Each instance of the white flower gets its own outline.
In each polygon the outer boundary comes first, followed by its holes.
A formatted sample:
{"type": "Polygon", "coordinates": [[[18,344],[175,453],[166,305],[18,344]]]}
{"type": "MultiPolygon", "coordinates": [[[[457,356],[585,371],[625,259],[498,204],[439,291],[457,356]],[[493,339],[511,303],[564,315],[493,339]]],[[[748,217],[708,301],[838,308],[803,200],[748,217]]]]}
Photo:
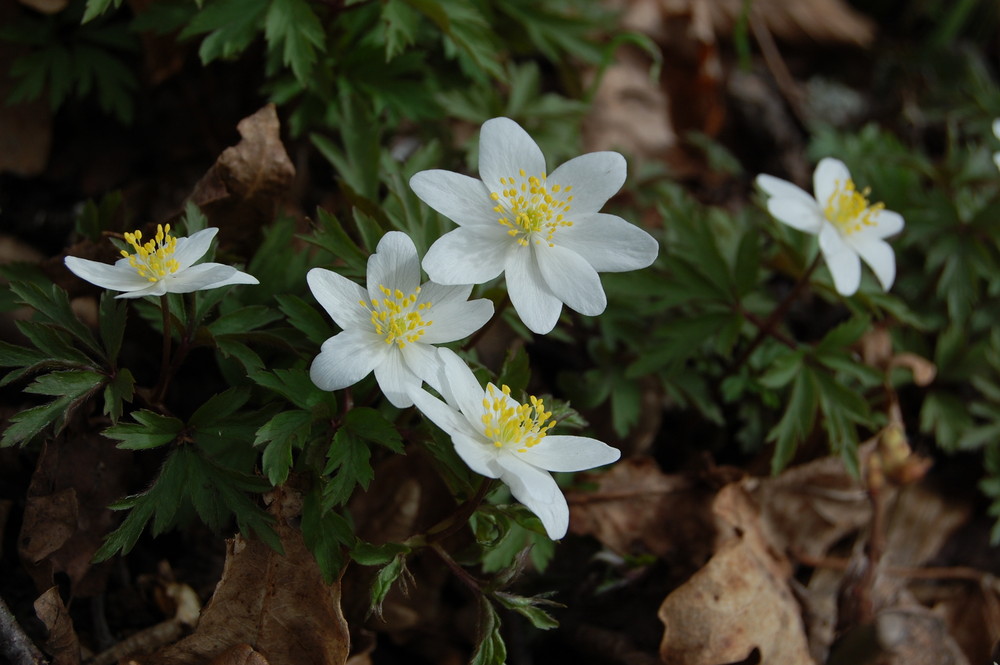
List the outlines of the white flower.
{"type": "Polygon", "coordinates": [[[170,225],[158,225],[155,237],[143,243],[141,231],[123,234],[135,253],[121,250],[122,258],[112,265],[71,256],[65,257],[65,266],[79,277],[100,287],[123,292],[116,298],[137,298],[147,296],[161,296],[167,293],[186,293],[234,284],[258,284],[258,279],[231,266],[217,263],[193,264],[207,252],[218,228],[207,228],[188,237],[177,238],[170,235],[170,225]]]}
{"type": "Polygon", "coordinates": [[[444,286],[431,282],[420,285],[420,266],[415,245],[405,233],[391,232],[383,236],[367,265],[367,290],[333,271],[317,268],[308,271],[307,281],[313,294],[343,332],[325,341],[310,370],[311,379],[321,389],[333,391],[353,385],[374,370],[377,383],[391,403],[401,408],[413,405],[409,393],[418,389],[423,380],[437,388],[440,362],[432,344],[451,342],[467,336],[482,327],[493,315],[493,303],[484,299],[468,301],[472,285],[444,286]]]}
{"type": "Polygon", "coordinates": [[[558,319],[563,304],[587,316],[602,313],[607,301],[597,273],[630,271],[650,265],[658,253],[658,242],[648,233],[618,217],[597,212],[625,181],[626,167],[624,158],[616,152],[595,152],[572,159],[548,175],[542,151],[518,124],[507,118],[495,118],[483,123],[480,136],[479,169],[481,180],[443,170],[422,171],[411,177],[410,187],[425,203],[460,226],[435,241],[422,262],[430,278],[442,284],[483,283],[505,272],[510,300],[525,325],[537,334],[549,333],[558,319]]]}
{"type": "MultiPolygon", "coordinates": [[[[994,134],[996,138],[1000,139],[1000,118],[993,120],[992,129],[994,134]]],[[[1000,152],[995,152],[993,155],[993,159],[998,169],[1000,169],[1000,152]]]]}
{"type": "Polygon", "coordinates": [[[538,516],[551,539],[561,539],[567,531],[569,514],[567,502],[549,471],[580,471],[611,463],[619,459],[620,451],[592,438],[547,434],[555,424],[541,399],[530,397],[530,404],[520,404],[511,397],[507,387],[498,388],[490,382],[484,390],[464,362],[450,349],[441,349],[439,353],[443,364],[446,403],[421,390],[413,394],[413,402],[433,422],[450,435],[457,453],[473,471],[490,478],[498,478],[509,487],[514,497],[538,516]]]}
{"type": "Polygon", "coordinates": [[[823,158],[814,172],[814,197],[792,183],[764,174],[757,176],[756,183],[770,197],[767,203],[768,211],[778,220],[798,230],[819,236],[819,246],[833,278],[836,289],[841,295],[850,296],[856,292],[860,283],[861,271],[859,257],[869,265],[885,290],[891,288],[895,275],[895,258],[892,248],[883,239],[902,231],[904,224],[902,216],[886,209],[882,203],[868,204],[869,189],[858,192],[845,165],[837,159],[823,158]]]}

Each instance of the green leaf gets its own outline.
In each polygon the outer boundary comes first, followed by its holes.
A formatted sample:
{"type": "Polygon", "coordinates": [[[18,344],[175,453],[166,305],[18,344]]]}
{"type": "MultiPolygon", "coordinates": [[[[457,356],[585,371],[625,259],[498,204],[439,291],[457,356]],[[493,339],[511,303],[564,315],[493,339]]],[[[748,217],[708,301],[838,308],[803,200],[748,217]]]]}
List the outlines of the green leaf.
{"type": "Polygon", "coordinates": [[[101,295],[99,320],[101,337],[108,362],[115,366],[123,339],[127,316],[126,300],[116,299],[110,292],[106,292],[101,295]]]}
{"type": "Polygon", "coordinates": [[[759,384],[769,388],[777,389],[786,385],[794,379],[802,370],[805,354],[804,350],[787,351],[771,360],[771,365],[767,372],[758,379],[759,384]]]}
{"type": "Polygon", "coordinates": [[[180,34],[181,40],[197,35],[208,33],[198,50],[203,65],[220,58],[229,59],[242,53],[256,36],[262,25],[263,19],[268,6],[268,0],[216,0],[207,3],[203,9],[195,15],[191,22],[180,34]]]}
{"type": "Polygon", "coordinates": [[[308,84],[311,71],[317,59],[317,51],[325,51],[325,33],[319,20],[305,0],[272,0],[264,20],[265,37],[271,50],[275,51],[282,46],[282,61],[287,66],[291,66],[294,75],[301,83],[308,84]]]}
{"type": "Polygon", "coordinates": [[[408,574],[406,567],[406,553],[399,553],[394,556],[391,561],[379,570],[371,587],[370,606],[370,612],[381,618],[382,612],[382,605],[388,593],[399,578],[408,574]]]}
{"type": "Polygon", "coordinates": [[[121,6],[122,0],[87,0],[86,7],[81,22],[85,24],[96,18],[106,12],[109,7],[113,5],[116,9],[121,6]]]}
{"type": "Polygon", "coordinates": [[[305,335],[309,341],[318,346],[322,345],[333,334],[330,325],[315,308],[299,297],[292,295],[277,295],[276,299],[282,312],[287,316],[290,324],[305,335]]]}
{"type": "Polygon", "coordinates": [[[37,377],[34,382],[25,388],[25,392],[53,396],[65,396],[73,399],[81,396],[96,389],[107,380],[107,376],[93,371],[70,370],[54,372],[37,377]]]}
{"type": "Polygon", "coordinates": [[[37,365],[50,360],[51,356],[45,352],[30,348],[19,346],[0,340],[0,367],[25,367],[37,365]]]}
{"type": "Polygon", "coordinates": [[[865,317],[855,317],[833,328],[816,346],[817,352],[842,350],[856,343],[865,332],[869,331],[872,327],[870,318],[865,317]]]}
{"type": "Polygon", "coordinates": [[[16,326],[37,348],[45,353],[51,359],[77,365],[92,365],[92,360],[75,348],[69,334],[61,329],[50,324],[33,321],[17,321],[16,326]]]}
{"type": "Polygon", "coordinates": [[[498,378],[499,385],[507,385],[511,390],[512,394],[517,395],[522,393],[526,390],[530,376],[529,358],[522,345],[507,350],[498,378]]]}
{"type": "Polygon", "coordinates": [[[41,315],[42,319],[52,323],[67,332],[100,357],[104,355],[89,329],[76,317],[71,308],[66,292],[54,284],[46,290],[36,283],[12,282],[9,286],[18,297],[19,301],[33,308],[41,315]]]}
{"type": "Polygon", "coordinates": [[[228,389],[211,397],[194,412],[187,422],[194,428],[211,428],[224,421],[246,404],[250,396],[250,392],[247,388],[238,387],[228,389]]]}
{"type": "Polygon", "coordinates": [[[324,489],[324,507],[329,508],[346,503],[351,496],[356,486],[360,485],[365,490],[375,475],[370,463],[370,450],[366,441],[345,427],[341,429],[335,434],[327,454],[327,463],[323,474],[334,474],[324,489]]]}
{"type": "Polygon", "coordinates": [[[120,368],[106,385],[104,393],[104,414],[109,416],[113,423],[117,423],[122,414],[123,409],[122,401],[131,403],[133,398],[135,380],[128,368],[120,368]]]}
{"type": "Polygon", "coordinates": [[[29,441],[47,426],[63,417],[73,400],[68,397],[61,397],[49,403],[24,410],[9,417],[10,424],[4,432],[0,443],[0,447],[6,447],[29,441]]]}
{"type": "Polygon", "coordinates": [[[347,413],[344,422],[344,427],[349,431],[360,438],[383,446],[396,453],[403,454],[402,440],[401,436],[393,424],[380,413],[374,409],[363,407],[353,409],[347,413]]]}
{"type": "Polygon", "coordinates": [[[264,362],[256,352],[247,345],[239,341],[233,336],[219,336],[215,338],[216,347],[225,357],[236,359],[244,368],[247,374],[251,376],[264,368],[264,362]]]}
{"type": "Polygon", "coordinates": [[[301,449],[308,440],[312,427],[312,416],[308,411],[294,410],[277,414],[257,430],[254,446],[267,445],[263,453],[262,467],[272,485],[278,486],[285,482],[293,462],[292,452],[293,448],[301,449]]]}
{"type": "MultiPolygon", "coordinates": [[[[317,208],[317,217],[320,227],[312,236],[299,236],[300,238],[325,250],[334,256],[343,260],[351,269],[359,274],[365,274],[369,254],[360,248],[357,244],[347,233],[337,218],[331,213],[321,208],[317,208]]],[[[326,138],[318,135],[314,135],[310,138],[315,142],[319,141],[318,147],[331,162],[341,159],[340,154],[336,147],[326,138]]]]}
{"type": "Polygon", "coordinates": [[[326,413],[332,416],[336,408],[336,399],[333,392],[323,391],[314,384],[307,370],[299,368],[285,370],[278,369],[271,372],[261,371],[251,377],[257,384],[270,389],[286,398],[299,408],[307,411],[312,410],[319,404],[327,405],[326,413]]]}
{"type": "Polygon", "coordinates": [[[409,546],[398,543],[384,543],[380,545],[375,545],[358,539],[351,551],[351,558],[359,564],[367,566],[384,565],[390,562],[399,555],[404,555],[408,554],[413,550],[409,546]]]}
{"type": "Polygon", "coordinates": [[[772,474],[777,475],[791,460],[798,446],[810,433],[813,427],[818,400],[816,382],[812,371],[803,366],[803,370],[795,375],[786,411],[779,422],[768,434],[768,439],[776,444],[771,465],[772,474]]]}
{"type": "Polygon", "coordinates": [[[123,199],[121,191],[117,190],[102,196],[99,204],[95,204],[93,200],[88,200],[76,220],[75,229],[79,234],[88,238],[94,242],[100,241],[102,232],[112,228],[113,221],[121,207],[123,199]]]}
{"type": "Polygon", "coordinates": [[[132,413],[132,418],[137,422],[131,423],[120,423],[104,430],[103,435],[119,442],[118,448],[138,450],[155,448],[173,442],[184,429],[184,423],[176,418],[159,414],[148,410],[137,410],[132,413]]]}
{"type": "Polygon", "coordinates": [[[214,335],[234,335],[255,330],[281,318],[279,311],[260,305],[255,305],[247,307],[242,307],[221,316],[208,326],[208,330],[214,335]]]}
{"type": "Polygon", "coordinates": [[[565,607],[561,604],[538,597],[524,597],[505,592],[497,591],[491,595],[499,604],[524,616],[531,622],[534,627],[544,631],[558,627],[559,623],[550,615],[539,607],[539,605],[546,605],[554,607],[565,607]]]}
{"type": "Polygon", "coordinates": [[[469,665],[503,665],[506,661],[506,648],[500,630],[500,619],[490,601],[484,596],[479,596],[479,620],[478,643],[469,665]]]}
{"type": "Polygon", "coordinates": [[[331,510],[323,511],[321,494],[318,488],[304,494],[301,527],[306,545],[315,557],[325,582],[330,585],[338,578],[346,562],[345,549],[354,545],[356,539],[350,525],[343,517],[331,510]]]}

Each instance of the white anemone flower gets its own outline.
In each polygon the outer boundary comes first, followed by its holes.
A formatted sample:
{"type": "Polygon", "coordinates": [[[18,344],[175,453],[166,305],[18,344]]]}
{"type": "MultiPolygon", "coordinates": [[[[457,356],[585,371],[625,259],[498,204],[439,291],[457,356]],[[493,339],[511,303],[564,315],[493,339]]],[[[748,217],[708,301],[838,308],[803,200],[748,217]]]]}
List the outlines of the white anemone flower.
{"type": "Polygon", "coordinates": [[[869,204],[869,190],[858,191],[844,163],[834,158],[823,158],[814,171],[814,197],[792,183],[765,174],[757,175],[756,184],[769,196],[767,207],[771,215],[788,226],[819,237],[819,247],[832,275],[836,290],[843,296],[853,295],[859,287],[861,276],[860,259],[869,265],[885,290],[890,290],[895,276],[895,258],[892,248],[884,239],[900,232],[905,225],[902,216],[886,209],[883,203],[869,204]]]}
{"type": "Polygon", "coordinates": [[[121,250],[122,258],[111,265],[71,256],[65,258],[66,267],[79,277],[100,287],[123,292],[116,298],[137,298],[147,296],[162,296],[168,293],[187,293],[235,284],[258,284],[258,279],[231,266],[217,263],[203,263],[194,265],[209,249],[218,228],[206,228],[188,237],[173,237],[169,225],[157,225],[156,236],[143,242],[141,230],[123,234],[133,251],[121,250]]]}
{"type": "Polygon", "coordinates": [[[467,365],[450,349],[440,349],[444,378],[446,403],[422,390],[413,393],[413,402],[435,424],[450,435],[457,453],[473,471],[489,478],[498,478],[509,487],[513,496],[539,517],[550,539],[560,539],[566,534],[569,520],[569,505],[549,471],[575,472],[609,464],[619,459],[620,451],[593,438],[548,434],[555,424],[542,399],[531,396],[527,405],[513,399],[507,386],[498,387],[490,382],[484,391],[467,365]]]}
{"type": "Polygon", "coordinates": [[[556,325],[563,304],[584,315],[595,316],[604,311],[607,301],[597,272],[623,272],[650,266],[658,253],[658,243],[650,234],[616,216],[597,212],[623,185],[627,171],[623,156],[615,152],[595,152],[576,157],[548,174],[541,149],[517,123],[505,117],[485,121],[480,132],[479,179],[444,170],[421,171],[412,177],[409,185],[421,200],[460,226],[435,241],[422,262],[430,278],[442,284],[483,283],[505,273],[510,300],[524,324],[535,333],[546,334],[556,325]]]}
{"type": "MultiPolygon", "coordinates": [[[[992,129],[994,134],[996,138],[1000,139],[1000,118],[993,120],[992,129]]],[[[1000,152],[994,152],[993,159],[998,169],[1000,169],[1000,152]]]]}
{"type": "Polygon", "coordinates": [[[432,344],[452,342],[472,334],[492,317],[494,309],[491,301],[484,299],[468,301],[472,285],[442,285],[432,282],[420,284],[420,264],[414,242],[403,232],[391,232],[384,235],[367,264],[367,289],[332,271],[318,268],[308,271],[307,281],[312,293],[342,331],[324,342],[310,369],[312,381],[322,389],[332,391],[353,385],[373,371],[380,388],[394,406],[402,408],[412,405],[410,393],[420,388],[422,380],[439,389],[440,362],[432,344]]]}

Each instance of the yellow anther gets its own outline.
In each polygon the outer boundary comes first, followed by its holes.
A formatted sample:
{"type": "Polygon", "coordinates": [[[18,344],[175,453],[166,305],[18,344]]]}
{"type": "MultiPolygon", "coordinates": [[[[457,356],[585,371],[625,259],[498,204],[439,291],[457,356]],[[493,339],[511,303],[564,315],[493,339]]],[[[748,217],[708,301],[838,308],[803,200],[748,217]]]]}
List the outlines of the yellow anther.
{"type": "Polygon", "coordinates": [[[170,235],[170,226],[157,225],[157,230],[153,239],[141,245],[142,235],[140,230],[124,233],[124,238],[134,251],[133,255],[122,249],[120,253],[123,257],[128,259],[130,266],[136,270],[139,276],[151,282],[155,282],[179,270],[179,264],[172,256],[176,249],[176,238],[170,235]]]}
{"type": "Polygon", "coordinates": [[[553,414],[544,410],[544,401],[533,396],[529,397],[530,404],[516,404],[511,407],[510,388],[504,384],[498,393],[495,386],[490,383],[483,401],[484,413],[482,417],[484,436],[492,441],[496,447],[501,448],[509,444],[515,446],[518,452],[523,452],[539,443],[556,423],[549,420],[553,414]]]}
{"type": "Polygon", "coordinates": [[[849,178],[845,182],[835,181],[835,188],[829,197],[824,208],[824,216],[839,229],[842,235],[850,235],[866,227],[877,225],[876,219],[880,211],[886,207],[881,203],[869,204],[868,197],[871,189],[865,188],[862,192],[857,191],[853,180],[849,178]]]}
{"type": "Polygon", "coordinates": [[[417,342],[434,321],[424,320],[420,312],[425,312],[431,308],[432,303],[426,302],[417,305],[416,301],[421,287],[417,287],[410,295],[405,294],[399,289],[390,289],[380,284],[378,290],[386,297],[381,300],[371,299],[370,305],[364,301],[359,301],[359,305],[368,311],[373,329],[377,335],[383,337],[386,344],[395,344],[401,349],[408,343],[417,342]]]}

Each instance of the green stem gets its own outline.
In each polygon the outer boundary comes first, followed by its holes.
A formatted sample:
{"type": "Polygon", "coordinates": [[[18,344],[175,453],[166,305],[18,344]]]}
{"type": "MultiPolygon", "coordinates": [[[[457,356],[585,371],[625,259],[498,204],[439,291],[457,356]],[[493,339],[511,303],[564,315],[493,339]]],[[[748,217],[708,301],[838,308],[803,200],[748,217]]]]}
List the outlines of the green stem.
{"type": "Polygon", "coordinates": [[[153,392],[153,403],[157,403],[161,402],[166,391],[167,386],[169,382],[170,368],[171,334],[169,303],[167,294],[160,297],[162,317],[162,329],[163,339],[161,365],[159,379],[153,392]]]}
{"type": "Polygon", "coordinates": [[[822,253],[818,252],[812,262],[802,274],[792,289],[772,312],[766,320],[761,323],[754,321],[759,329],[758,333],[743,352],[733,366],[734,371],[738,370],[749,358],[753,352],[769,335],[787,344],[789,340],[776,330],[776,326],[781,322],[789,309],[809,282],[812,275],[818,267],[822,257],[822,253]]]}

